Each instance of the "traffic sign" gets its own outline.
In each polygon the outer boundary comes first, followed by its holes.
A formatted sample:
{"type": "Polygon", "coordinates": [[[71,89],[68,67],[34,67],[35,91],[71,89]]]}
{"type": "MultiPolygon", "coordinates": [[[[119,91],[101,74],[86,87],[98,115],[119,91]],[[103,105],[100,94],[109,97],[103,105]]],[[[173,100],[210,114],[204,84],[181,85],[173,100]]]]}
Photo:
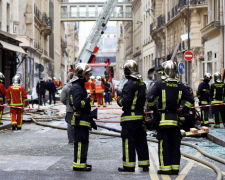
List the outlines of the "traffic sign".
{"type": "Polygon", "coordinates": [[[44,66],[41,64],[37,64],[36,67],[36,71],[41,73],[42,72],[44,71],[44,66]]]}
{"type": "Polygon", "coordinates": [[[184,74],[185,70],[185,67],[183,63],[181,61],[178,66],[178,69],[180,74],[184,74]]]}
{"type": "Polygon", "coordinates": [[[184,55],[185,60],[190,61],[192,60],[194,56],[192,52],[190,51],[186,51],[184,55]]]}

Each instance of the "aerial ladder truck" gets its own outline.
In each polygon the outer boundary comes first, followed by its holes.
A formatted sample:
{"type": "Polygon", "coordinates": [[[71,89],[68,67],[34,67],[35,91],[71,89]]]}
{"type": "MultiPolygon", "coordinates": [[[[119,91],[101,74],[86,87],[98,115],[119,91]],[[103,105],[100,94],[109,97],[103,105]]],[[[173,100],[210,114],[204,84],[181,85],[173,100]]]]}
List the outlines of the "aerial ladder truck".
{"type": "MultiPolygon", "coordinates": [[[[110,65],[110,58],[107,58],[105,62],[103,63],[95,63],[96,58],[94,54],[98,52],[99,48],[98,49],[97,45],[100,39],[107,27],[107,24],[118,2],[118,0],[107,0],[104,4],[104,5],[101,12],[92,29],[83,47],[76,61],[75,60],[75,65],[80,62],[87,63],[94,69],[94,71],[92,75],[97,76],[101,76],[105,75],[106,77],[110,78],[110,82],[112,83],[112,79],[114,75],[113,69],[110,65]]],[[[86,83],[86,89],[89,90],[89,83],[86,83]]],[[[114,95],[114,91],[113,89],[112,96],[114,95]]]]}

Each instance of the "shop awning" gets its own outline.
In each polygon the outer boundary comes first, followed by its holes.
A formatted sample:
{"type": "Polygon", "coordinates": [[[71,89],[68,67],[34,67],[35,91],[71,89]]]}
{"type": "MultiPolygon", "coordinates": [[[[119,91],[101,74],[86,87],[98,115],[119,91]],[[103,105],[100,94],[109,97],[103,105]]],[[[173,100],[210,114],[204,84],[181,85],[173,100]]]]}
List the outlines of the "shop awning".
{"type": "Polygon", "coordinates": [[[6,42],[0,40],[0,44],[2,45],[4,49],[6,49],[17,52],[25,54],[28,54],[23,50],[24,49],[20,47],[15,45],[10,44],[6,42]]]}

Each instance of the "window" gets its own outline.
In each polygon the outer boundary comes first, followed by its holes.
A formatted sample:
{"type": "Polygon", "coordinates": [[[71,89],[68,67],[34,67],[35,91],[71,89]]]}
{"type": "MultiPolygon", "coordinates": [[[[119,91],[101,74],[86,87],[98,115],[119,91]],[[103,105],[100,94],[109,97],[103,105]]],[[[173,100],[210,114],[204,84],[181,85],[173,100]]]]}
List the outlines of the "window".
{"type": "Polygon", "coordinates": [[[77,7],[75,6],[71,6],[70,9],[70,17],[77,17],[77,7]]]}
{"type": "Polygon", "coordinates": [[[208,52],[207,53],[207,60],[210,61],[212,60],[212,51],[208,52]]]}
{"type": "Polygon", "coordinates": [[[86,17],[86,6],[80,6],[79,9],[79,17],[86,17]]]}
{"type": "Polygon", "coordinates": [[[111,37],[109,36],[111,35],[107,35],[107,38],[111,37]]]}
{"type": "Polygon", "coordinates": [[[90,17],[95,17],[95,6],[89,6],[88,10],[89,16],[90,17]]]}
{"type": "Polygon", "coordinates": [[[116,35],[114,35],[114,38],[116,38],[116,35]]]}

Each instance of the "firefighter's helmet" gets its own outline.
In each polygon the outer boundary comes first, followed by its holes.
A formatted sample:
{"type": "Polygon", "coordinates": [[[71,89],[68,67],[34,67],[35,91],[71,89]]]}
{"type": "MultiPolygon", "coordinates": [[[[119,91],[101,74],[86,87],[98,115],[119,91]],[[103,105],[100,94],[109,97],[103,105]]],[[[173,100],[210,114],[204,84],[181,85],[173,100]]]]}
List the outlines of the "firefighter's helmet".
{"type": "Polygon", "coordinates": [[[95,78],[95,76],[91,76],[90,79],[92,82],[95,78]]]}
{"type": "Polygon", "coordinates": [[[14,86],[20,85],[21,81],[22,80],[20,75],[16,74],[13,78],[12,81],[14,86]]]}
{"type": "Polygon", "coordinates": [[[58,81],[61,81],[61,77],[57,78],[60,80],[58,81]]]}
{"type": "Polygon", "coordinates": [[[4,79],[5,77],[3,73],[1,71],[0,73],[0,79],[4,79]]]}
{"type": "Polygon", "coordinates": [[[101,76],[97,76],[97,80],[100,81],[101,81],[101,76]]]}
{"type": "Polygon", "coordinates": [[[85,77],[85,73],[89,73],[94,70],[93,69],[90,65],[89,65],[86,63],[78,63],[75,68],[74,73],[74,75],[78,77],[80,79],[84,79],[85,77]]]}
{"type": "Polygon", "coordinates": [[[163,63],[162,64],[163,69],[164,67],[164,71],[165,75],[164,73],[165,78],[162,78],[167,80],[170,81],[175,81],[173,80],[177,81],[176,75],[177,77],[178,73],[178,68],[177,63],[170,60],[168,61],[167,61],[163,63]]]}
{"type": "Polygon", "coordinates": [[[53,80],[56,80],[56,77],[53,77],[53,80]]]}
{"type": "Polygon", "coordinates": [[[210,73],[206,73],[204,76],[204,80],[211,80],[212,79],[212,75],[210,73]]]}
{"type": "Polygon", "coordinates": [[[220,83],[222,83],[222,78],[220,73],[219,72],[215,72],[217,73],[214,73],[214,81],[220,83]]]}
{"type": "Polygon", "coordinates": [[[137,79],[142,79],[142,78],[138,71],[138,63],[137,65],[136,61],[132,60],[128,60],[124,63],[123,67],[125,76],[129,76],[137,79]]]}

